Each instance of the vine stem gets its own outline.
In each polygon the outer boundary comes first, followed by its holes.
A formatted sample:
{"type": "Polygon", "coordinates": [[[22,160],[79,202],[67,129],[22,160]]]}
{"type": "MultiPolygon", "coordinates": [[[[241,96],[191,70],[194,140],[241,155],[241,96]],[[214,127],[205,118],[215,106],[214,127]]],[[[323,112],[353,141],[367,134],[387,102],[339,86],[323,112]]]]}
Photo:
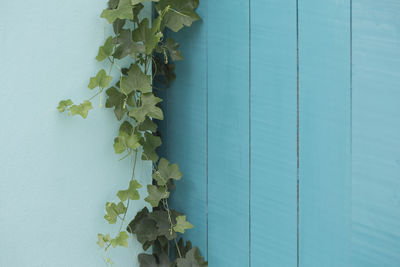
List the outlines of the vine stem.
{"type": "MultiPolygon", "coordinates": [[[[122,229],[123,225],[125,221],[126,215],[129,208],[130,200],[128,197],[126,209],[122,219],[121,222],[121,224],[118,232],[120,232],[122,229]]],[[[134,162],[132,171],[131,182],[134,178],[136,165],[137,159],[137,155],[138,153],[136,149],[134,156],[134,162]]]]}
{"type": "MultiPolygon", "coordinates": [[[[127,212],[129,208],[130,199],[128,198],[125,212],[124,213],[122,219],[119,215],[118,218],[120,218],[121,222],[118,232],[118,233],[121,232],[122,228],[124,224],[127,213],[127,212]]],[[[138,151],[136,150],[134,154],[134,161],[133,165],[132,174],[130,181],[132,181],[134,179],[136,166],[137,160],[138,151]]],[[[111,245],[111,243],[109,243],[105,249],[106,252],[111,245]]],[[[128,226],[129,228],[129,225],[128,226]]]]}
{"type": "MultiPolygon", "coordinates": [[[[163,199],[163,203],[164,207],[167,211],[169,220],[171,227],[171,232],[173,227],[174,226],[172,222],[170,208],[169,210],[168,201],[165,199],[163,199]]],[[[177,242],[176,238],[174,238],[175,245],[178,252],[180,258],[183,258],[177,242]]]]}

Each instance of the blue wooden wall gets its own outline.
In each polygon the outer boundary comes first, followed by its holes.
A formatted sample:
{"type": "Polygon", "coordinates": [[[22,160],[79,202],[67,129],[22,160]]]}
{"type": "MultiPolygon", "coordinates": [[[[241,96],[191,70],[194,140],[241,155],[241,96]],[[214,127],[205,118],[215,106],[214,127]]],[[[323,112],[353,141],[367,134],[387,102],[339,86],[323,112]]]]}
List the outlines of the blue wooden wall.
{"type": "Polygon", "coordinates": [[[202,0],[198,11],[204,20],[175,37],[180,42],[185,60],[177,64],[177,80],[166,94],[164,106],[167,116],[163,127],[164,151],[172,161],[180,163],[185,178],[178,184],[172,205],[186,212],[196,227],[188,235],[208,259],[211,267],[277,266],[282,267],[400,267],[400,0],[280,0],[212,1],[202,0]]]}

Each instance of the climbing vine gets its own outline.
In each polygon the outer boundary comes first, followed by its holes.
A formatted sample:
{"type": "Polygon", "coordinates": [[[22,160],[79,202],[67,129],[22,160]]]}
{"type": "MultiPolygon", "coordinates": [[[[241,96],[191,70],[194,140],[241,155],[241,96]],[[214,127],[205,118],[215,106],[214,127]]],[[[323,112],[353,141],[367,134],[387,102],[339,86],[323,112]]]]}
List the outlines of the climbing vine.
{"type": "Polygon", "coordinates": [[[182,175],[177,164],[172,164],[165,158],[160,159],[156,151],[162,144],[156,121],[165,119],[160,105],[162,99],[157,96],[157,90],[167,89],[171,81],[175,79],[174,66],[171,62],[183,59],[177,43],[167,35],[168,31],[178,32],[185,27],[189,27],[200,18],[195,11],[199,4],[199,0],[109,0],[107,8],[100,15],[113,26],[114,34],[106,39],[104,44],[98,49],[97,61],[110,65],[107,69],[102,69],[89,81],[88,88],[96,91],[93,96],[79,104],[74,104],[71,99],[60,101],[58,110],[72,116],[79,115],[85,119],[93,106],[91,101],[98,97],[102,106],[102,95],[106,95],[105,107],[113,109],[116,119],[121,122],[118,133],[113,145],[115,153],[120,154],[122,159],[132,159],[132,176],[127,179],[127,186],[116,194],[118,201],[105,203],[105,220],[110,224],[117,224],[116,234],[99,233],[97,243],[106,253],[105,261],[109,264],[113,263],[107,254],[110,249],[120,246],[127,247],[129,236],[135,237],[141,244],[146,252],[152,246],[152,253],[143,253],[138,256],[141,267],[168,267],[173,266],[180,267],[207,266],[197,247],[192,247],[190,241],[178,240],[178,233],[182,234],[193,227],[184,214],[170,208],[168,202],[170,191],[175,189],[174,182],[181,179],[182,175]],[[152,162],[152,184],[146,186],[148,194],[145,200],[152,208],[143,208],[131,221],[127,216],[128,209],[141,197],[138,190],[142,186],[135,178],[135,170],[138,156],[143,160],[152,162]],[[145,1],[154,2],[155,15],[153,19],[139,18],[145,1]],[[114,68],[119,70],[116,84],[112,84],[113,79],[111,75],[114,68]]]}

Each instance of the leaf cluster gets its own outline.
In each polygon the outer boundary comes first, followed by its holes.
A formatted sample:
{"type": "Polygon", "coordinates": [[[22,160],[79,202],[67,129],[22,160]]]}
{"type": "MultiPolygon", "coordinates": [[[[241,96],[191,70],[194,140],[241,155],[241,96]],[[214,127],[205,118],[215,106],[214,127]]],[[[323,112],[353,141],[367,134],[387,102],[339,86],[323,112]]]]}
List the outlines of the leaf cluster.
{"type": "MultiPolygon", "coordinates": [[[[183,245],[183,239],[177,240],[177,236],[194,227],[183,214],[168,207],[169,192],[174,189],[174,183],[183,177],[177,164],[171,164],[167,159],[158,157],[157,149],[162,144],[156,121],[165,119],[160,105],[163,100],[157,96],[157,90],[169,87],[170,83],[176,78],[174,61],[184,60],[178,43],[168,36],[168,31],[178,32],[185,27],[189,27],[201,17],[195,12],[199,4],[199,0],[108,0],[108,7],[99,15],[112,25],[114,33],[99,47],[96,60],[108,66],[89,79],[88,88],[96,91],[94,95],[80,104],[76,104],[70,99],[60,101],[58,110],[72,116],[77,115],[86,118],[93,106],[91,101],[97,96],[102,107],[102,98],[105,94],[105,107],[113,110],[116,118],[121,123],[113,143],[114,152],[124,159],[132,155],[132,176],[126,188],[119,190],[116,195],[119,201],[106,203],[104,219],[110,224],[120,224],[118,232],[113,236],[109,234],[98,234],[97,244],[107,252],[110,247],[127,247],[129,235],[133,236],[142,244],[144,251],[152,247],[153,254],[141,253],[139,257],[140,267],[171,266],[183,267],[196,266],[207,266],[197,247],[192,248],[190,241],[183,245]],[[136,178],[135,169],[138,156],[152,163],[153,169],[152,174],[153,182],[146,187],[147,195],[143,196],[150,208],[145,207],[129,222],[127,214],[131,203],[141,198],[139,190],[142,186],[136,178]],[[152,2],[157,15],[151,21],[147,18],[141,19],[140,14],[146,1],[152,2]],[[120,69],[119,75],[111,77],[113,67],[120,69]],[[176,251],[176,256],[174,261],[170,251],[176,251]],[[128,62],[128,66],[120,66],[121,62],[128,62]]],[[[106,262],[112,264],[111,258],[106,257],[106,262]]]]}

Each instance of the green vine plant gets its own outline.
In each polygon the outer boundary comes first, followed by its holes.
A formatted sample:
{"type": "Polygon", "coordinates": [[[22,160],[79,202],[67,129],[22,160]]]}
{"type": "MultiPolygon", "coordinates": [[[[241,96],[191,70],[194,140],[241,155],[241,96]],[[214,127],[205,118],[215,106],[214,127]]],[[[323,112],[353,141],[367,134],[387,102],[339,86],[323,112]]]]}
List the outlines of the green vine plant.
{"type": "Polygon", "coordinates": [[[176,32],[200,19],[196,11],[200,0],[109,0],[107,8],[100,15],[113,26],[114,34],[106,39],[104,44],[99,48],[96,60],[100,62],[105,61],[109,64],[109,70],[101,69],[96,76],[90,78],[88,86],[90,90],[97,90],[93,96],[79,104],[74,104],[71,99],[59,101],[58,110],[72,116],[79,115],[84,119],[93,107],[91,101],[97,97],[102,104],[102,95],[106,94],[105,108],[113,109],[116,119],[121,122],[118,135],[114,140],[113,148],[117,154],[121,154],[122,159],[132,158],[132,175],[126,188],[117,192],[118,202],[106,202],[104,219],[110,224],[118,224],[116,235],[98,234],[97,244],[106,252],[105,260],[108,265],[114,264],[108,255],[108,251],[119,246],[127,247],[129,236],[138,239],[144,250],[152,252],[138,254],[140,267],[203,267],[208,265],[201,255],[198,248],[192,246],[190,241],[184,242],[182,238],[178,239],[178,235],[193,227],[184,214],[170,208],[168,202],[171,190],[175,189],[174,182],[181,179],[182,175],[177,164],[172,164],[165,158],[159,159],[156,149],[161,146],[161,140],[155,120],[164,120],[164,115],[160,106],[161,98],[157,97],[157,90],[167,89],[171,81],[175,79],[174,66],[171,62],[183,59],[177,43],[166,35],[169,30],[176,32]],[[127,215],[128,210],[140,197],[138,189],[143,186],[135,179],[135,169],[138,156],[143,160],[152,161],[152,184],[147,185],[148,196],[144,199],[152,208],[143,208],[132,220],[128,220],[127,215]],[[151,1],[156,15],[150,20],[139,16],[146,1],[151,1]],[[113,68],[119,69],[118,80],[115,84],[111,84],[113,79],[111,75],[113,68]],[[120,59],[129,58],[129,63],[122,67],[120,59]]]}

